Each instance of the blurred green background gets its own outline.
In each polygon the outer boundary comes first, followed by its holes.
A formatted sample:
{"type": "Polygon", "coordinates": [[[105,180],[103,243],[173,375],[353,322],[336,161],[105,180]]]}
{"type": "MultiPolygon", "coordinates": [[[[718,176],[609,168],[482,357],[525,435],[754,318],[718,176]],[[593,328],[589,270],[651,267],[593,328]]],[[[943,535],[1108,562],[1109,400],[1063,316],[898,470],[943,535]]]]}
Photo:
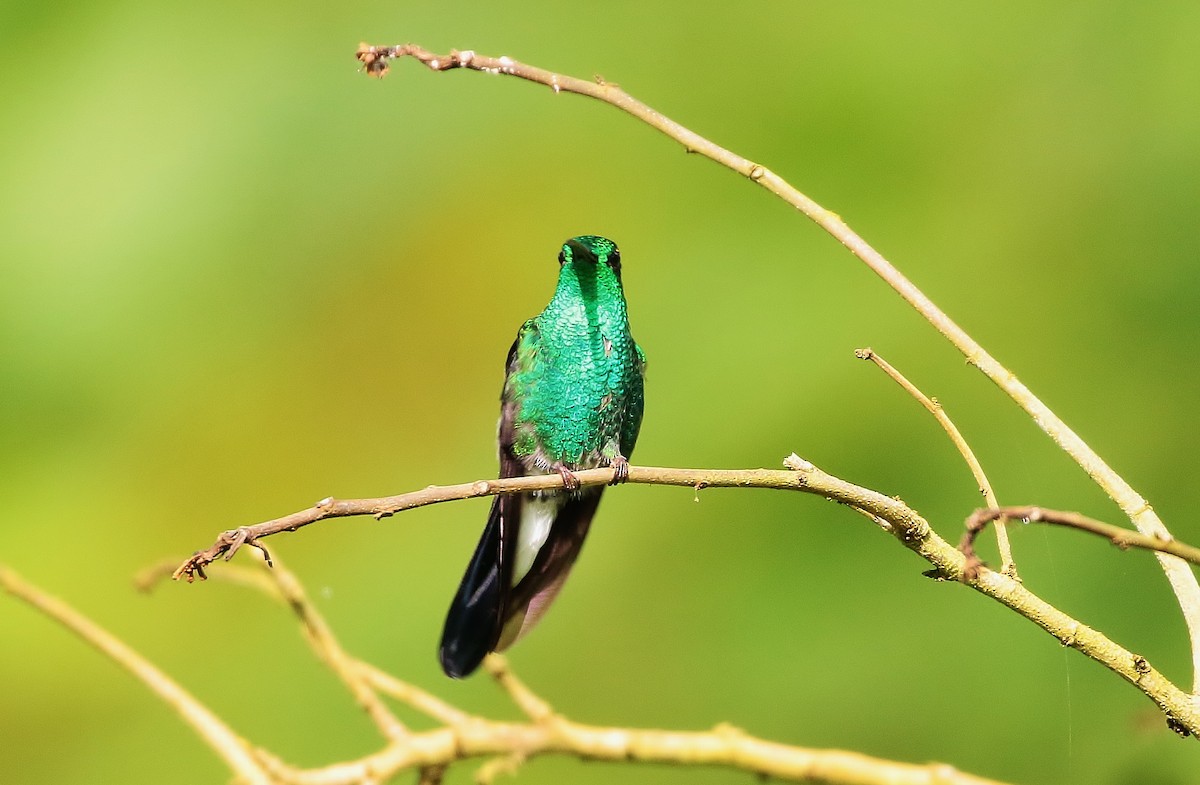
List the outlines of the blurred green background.
{"type": "MultiPolygon", "coordinates": [[[[773,468],[791,450],[852,481],[904,496],[951,539],[979,500],[966,469],[926,413],[851,351],[870,344],[944,404],[977,450],[1002,500],[1074,509],[1119,523],[1120,513],[1019,411],[853,257],[787,206],[608,107],[514,80],[464,72],[436,75],[403,61],[383,83],[359,75],[352,54],[359,41],[478,49],[582,76],[602,74],[691,128],[777,171],[851,223],[1024,380],[1151,500],[1178,537],[1200,540],[1192,508],[1200,373],[1193,358],[1200,262],[1195,215],[1200,202],[1200,7],[1193,3],[710,3],[150,3],[7,4],[0,12],[0,462],[0,558],[135,645],[248,737],[297,765],[327,764],[377,748],[375,731],[305,647],[287,613],[231,584],[167,585],[147,598],[130,581],[145,565],[207,545],[219,530],[291,512],[324,497],[377,495],[495,475],[494,428],[504,355],[519,324],[542,308],[554,285],[558,244],[576,233],[603,233],[621,243],[633,327],[650,360],[639,464],[773,468]]],[[[517,671],[560,710],[581,721],[690,729],[728,721],[770,739],[912,761],[943,760],[974,773],[1022,783],[1193,783],[1197,746],[1176,738],[1141,693],[991,601],[919,575],[926,565],[848,510],[803,495],[627,486],[609,494],[570,586],[540,628],[511,654],[517,671]]],[[[228,772],[173,713],[117,667],[20,603],[0,597],[0,777],[5,783],[227,781],[228,772]]],[[[346,519],[273,540],[352,652],[477,712],[515,716],[486,678],[446,681],[433,657],[443,615],[487,513],[485,500],[428,508],[382,522],[346,519]]],[[[1025,584],[1188,684],[1191,678],[1179,614],[1154,559],[1075,534],[1032,528],[1014,534],[1025,584]]],[[[738,782],[743,774],[539,759],[521,771],[525,782],[738,782]]]]}

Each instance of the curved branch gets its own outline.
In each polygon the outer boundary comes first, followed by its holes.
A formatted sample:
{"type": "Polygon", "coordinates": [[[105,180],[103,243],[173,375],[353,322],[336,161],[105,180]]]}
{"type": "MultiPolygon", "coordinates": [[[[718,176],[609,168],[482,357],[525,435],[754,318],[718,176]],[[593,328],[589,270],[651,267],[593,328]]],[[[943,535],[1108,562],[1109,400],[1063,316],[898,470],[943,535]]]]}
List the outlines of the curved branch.
{"type": "MultiPolygon", "coordinates": [[[[978,488],[989,508],[999,507],[994,491],[976,456],[963,436],[939,402],[928,397],[898,370],[873,350],[869,347],[855,350],[856,357],[870,361],[894,381],[929,412],[943,429],[966,463],[974,478],[978,488]]],[[[1001,557],[1001,572],[1015,578],[1019,577],[1012,556],[1008,533],[1002,520],[998,520],[996,530],[998,545],[1001,557]]]]}
{"type": "MultiPolygon", "coordinates": [[[[447,486],[430,486],[424,489],[394,496],[362,499],[340,500],[328,497],[310,508],[279,518],[222,532],[212,546],[196,553],[175,570],[173,579],[205,579],[205,567],[219,558],[229,559],[243,544],[261,548],[260,539],[282,532],[292,532],[306,525],[329,518],[370,515],[380,519],[406,510],[443,502],[486,496],[563,488],[563,480],[559,474],[484,480],[447,486]]],[[[760,469],[748,470],[684,469],[631,466],[627,483],[669,485],[702,489],[708,487],[753,487],[798,490],[836,498],[837,493],[848,493],[849,483],[842,487],[809,487],[796,472],[760,469]]],[[[608,467],[574,472],[582,486],[607,485],[614,479],[614,471],[608,467]]],[[[859,506],[853,497],[842,500],[854,506],[859,506]]]]}
{"type": "Polygon", "coordinates": [[[178,713],[195,731],[226,763],[242,783],[249,785],[271,785],[272,781],[252,754],[247,743],[197,699],[134,650],[60,600],[30,584],[4,565],[0,565],[0,587],[59,623],[126,669],[178,713]]]}
{"type": "MultiPolygon", "coordinates": [[[[321,619],[322,633],[318,636],[310,627],[311,620],[321,617],[303,589],[299,578],[281,564],[275,563],[271,570],[230,564],[214,575],[218,579],[256,591],[291,610],[300,622],[314,649],[337,676],[355,692],[359,688],[350,684],[361,679],[361,683],[447,726],[457,725],[472,719],[469,715],[428,692],[398,678],[362,660],[350,657],[344,652],[325,621],[321,619]],[[336,666],[323,649],[329,646],[337,648],[342,659],[336,666]],[[301,590],[285,595],[284,586],[289,582],[301,590]],[[276,573],[282,573],[287,576],[281,580],[276,573]]],[[[141,573],[137,582],[140,590],[149,591],[162,579],[170,575],[178,562],[173,561],[168,564],[154,565],[141,573]]],[[[394,738],[402,739],[405,733],[396,733],[394,738]]]]}
{"type": "MultiPolygon", "coordinates": [[[[750,179],[803,213],[841,243],[869,267],[983,373],[1025,411],[1037,425],[1101,487],[1143,534],[1169,540],[1170,533],[1148,503],[1062,420],[894,266],[843,221],[840,216],[822,207],[774,172],[704,138],[609,83],[579,79],[515,61],[508,57],[485,57],[468,50],[439,55],[413,44],[386,46],[359,45],[356,55],[370,75],[381,77],[388,71],[390,59],[408,56],[436,71],[464,69],[511,76],[550,87],[555,92],[575,93],[608,103],[644,122],[682,144],[686,150],[704,156],[750,179]]],[[[1165,553],[1157,556],[1176,596],[1189,630],[1196,692],[1200,696],[1200,583],[1185,563],[1165,553]]]]}
{"type": "Polygon", "coordinates": [[[280,598],[297,616],[307,639],[318,656],[349,689],[359,706],[364,710],[385,738],[393,741],[405,738],[410,731],[387,709],[376,693],[369,678],[365,675],[358,662],[347,654],[336,639],[324,618],[309,600],[301,583],[290,571],[277,564],[268,572],[280,598]]]}

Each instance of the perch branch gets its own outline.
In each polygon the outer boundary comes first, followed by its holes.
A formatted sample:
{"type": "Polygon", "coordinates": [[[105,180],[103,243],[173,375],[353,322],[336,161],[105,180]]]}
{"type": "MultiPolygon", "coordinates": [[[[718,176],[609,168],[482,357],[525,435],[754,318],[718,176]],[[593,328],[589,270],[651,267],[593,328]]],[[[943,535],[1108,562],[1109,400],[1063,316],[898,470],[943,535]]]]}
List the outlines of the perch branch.
{"type": "Polygon", "coordinates": [[[10,569],[0,564],[0,587],[62,625],[127,670],[179,714],[208,745],[218,754],[245,785],[270,785],[271,779],[258,763],[250,746],[202,703],[130,647],[63,602],[24,580],[10,569]]]}
{"type": "MultiPolygon", "coordinates": [[[[212,546],[196,553],[175,570],[173,578],[191,580],[206,578],[205,568],[218,558],[230,559],[242,544],[259,545],[260,539],[282,532],[291,532],[315,522],[329,518],[370,515],[379,519],[407,510],[437,503],[477,497],[561,488],[564,482],[559,474],[484,480],[448,486],[430,486],[424,489],[394,496],[364,499],[340,500],[329,497],[307,509],[279,518],[222,532],[212,546]]],[[[829,496],[830,488],[808,488],[794,472],[762,469],[747,470],[689,469],[630,467],[628,483],[669,485],[698,488],[715,487],[750,487],[794,489],[829,496]]],[[[582,486],[605,485],[612,481],[614,473],[609,467],[575,472],[582,486]]],[[[845,503],[857,506],[852,498],[846,498],[845,503]]]]}
{"type": "MultiPolygon", "coordinates": [[[[968,466],[989,509],[999,507],[995,494],[974,452],[939,402],[928,397],[899,371],[869,347],[854,351],[858,358],[870,361],[906,391],[930,413],[943,429],[968,466]]],[[[1002,520],[998,520],[996,528],[997,542],[1001,557],[1001,572],[1011,577],[1019,578],[1012,554],[1007,530],[1002,520]]]]}
{"type": "MultiPolygon", "coordinates": [[[[750,179],[804,214],[859,258],[964,355],[968,363],[975,366],[1024,410],[1038,426],[1098,484],[1143,534],[1169,540],[1170,534],[1150,505],[1115,471],[1026,386],[969,335],[893,265],[846,224],[838,215],[824,208],[769,169],[712,142],[639,101],[614,84],[571,77],[502,57],[487,57],[468,50],[439,55],[414,44],[379,46],[361,44],[355,54],[369,74],[380,77],[387,73],[391,59],[410,56],[434,71],[464,69],[511,76],[546,86],[556,92],[577,93],[615,106],[682,144],[688,152],[700,154],[750,179]]],[[[1195,693],[1200,694],[1200,583],[1186,564],[1172,556],[1159,553],[1158,558],[1176,596],[1188,628],[1192,655],[1195,693]]]]}
{"type": "MultiPolygon", "coordinates": [[[[797,491],[817,495],[845,504],[889,525],[888,532],[935,567],[937,576],[961,582],[1015,610],[1063,642],[1102,664],[1139,688],[1163,710],[1173,728],[1192,734],[1200,733],[1200,712],[1188,696],[1149,665],[1144,658],[1129,651],[1047,603],[1011,577],[984,569],[970,577],[966,577],[967,557],[935,533],[921,515],[897,499],[851,483],[823,471],[794,454],[785,461],[787,471],[759,469],[743,470],[694,469],[629,466],[628,483],[682,486],[698,489],[709,487],[765,488],[797,491]]],[[[348,500],[326,499],[311,508],[281,518],[223,533],[212,546],[184,562],[175,572],[176,578],[201,573],[204,566],[229,551],[231,542],[246,542],[328,518],[357,515],[381,517],[435,503],[507,493],[562,488],[563,478],[555,474],[429,487],[419,491],[388,497],[348,500]]],[[[576,472],[581,485],[600,485],[612,481],[613,469],[603,468],[576,472]]],[[[1142,547],[1143,543],[1130,541],[1131,547],[1142,547]]]]}
{"type": "Polygon", "coordinates": [[[1005,519],[1019,520],[1023,522],[1059,525],[1092,533],[1109,540],[1118,548],[1125,549],[1132,547],[1173,555],[1193,564],[1200,565],[1200,549],[1176,540],[1164,540],[1093,519],[1078,513],[1053,510],[1035,506],[1008,506],[976,510],[966,521],[964,536],[959,547],[967,559],[964,573],[969,577],[977,575],[983,564],[975,552],[974,542],[989,522],[1005,519]]]}

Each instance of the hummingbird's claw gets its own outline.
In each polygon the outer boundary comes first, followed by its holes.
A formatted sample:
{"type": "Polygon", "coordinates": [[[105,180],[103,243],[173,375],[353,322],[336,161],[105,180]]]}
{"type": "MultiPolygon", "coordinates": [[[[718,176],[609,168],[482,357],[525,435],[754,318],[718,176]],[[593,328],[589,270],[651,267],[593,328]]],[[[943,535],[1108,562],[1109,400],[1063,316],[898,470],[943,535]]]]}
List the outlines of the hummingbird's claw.
{"type": "Polygon", "coordinates": [[[554,468],[559,473],[562,478],[565,489],[569,491],[577,491],[582,485],[580,481],[573,472],[561,464],[557,464],[554,468]]]}
{"type": "Polygon", "coordinates": [[[613,485],[621,484],[627,481],[629,474],[629,461],[623,456],[618,455],[611,463],[611,467],[615,470],[613,478],[608,484],[613,485]]]}
{"type": "Polygon", "coordinates": [[[224,532],[220,537],[229,544],[224,556],[225,561],[230,561],[236,552],[244,545],[252,547],[259,550],[267,566],[273,568],[273,562],[268,551],[254,534],[250,527],[243,526],[237,529],[224,532]]]}

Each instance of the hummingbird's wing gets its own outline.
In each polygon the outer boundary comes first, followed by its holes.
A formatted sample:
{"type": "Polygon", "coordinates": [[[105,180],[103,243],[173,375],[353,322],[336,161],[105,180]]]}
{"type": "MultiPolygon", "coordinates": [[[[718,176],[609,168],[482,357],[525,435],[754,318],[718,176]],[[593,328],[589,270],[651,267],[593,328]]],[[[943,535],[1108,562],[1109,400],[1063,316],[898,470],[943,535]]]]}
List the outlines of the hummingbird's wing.
{"type": "MultiPolygon", "coordinates": [[[[494,496],[486,526],[453,600],[444,627],[439,656],[443,669],[450,677],[461,678],[474,671],[488,652],[496,649],[504,626],[506,599],[512,586],[513,553],[521,514],[521,497],[517,495],[494,496]]],[[[515,419],[519,402],[509,383],[527,349],[535,348],[538,337],[536,323],[532,319],[522,326],[507,356],[505,384],[501,396],[502,407],[498,430],[500,478],[523,476],[526,468],[513,451],[515,419]]]]}
{"type": "Polygon", "coordinates": [[[462,678],[475,670],[488,652],[494,649],[500,633],[501,584],[500,575],[500,517],[499,502],[502,497],[496,497],[493,502],[486,527],[464,574],[447,616],[439,649],[439,658],[445,673],[454,678],[462,678]]]}

